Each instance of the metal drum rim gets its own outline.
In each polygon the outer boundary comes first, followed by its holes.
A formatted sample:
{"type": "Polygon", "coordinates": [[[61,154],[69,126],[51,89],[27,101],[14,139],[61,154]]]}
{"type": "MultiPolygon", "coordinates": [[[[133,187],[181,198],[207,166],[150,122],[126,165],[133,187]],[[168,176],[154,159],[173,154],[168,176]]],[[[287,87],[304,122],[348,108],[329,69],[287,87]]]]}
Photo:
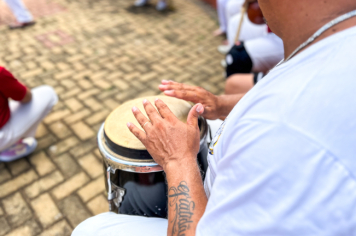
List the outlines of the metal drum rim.
{"type": "Polygon", "coordinates": [[[159,165],[152,159],[148,160],[144,160],[132,159],[118,155],[110,150],[106,143],[103,132],[104,132],[104,122],[101,126],[98,133],[97,138],[98,148],[102,155],[105,162],[113,168],[122,170],[130,172],[141,173],[146,173],[163,171],[163,168],[159,165]]]}

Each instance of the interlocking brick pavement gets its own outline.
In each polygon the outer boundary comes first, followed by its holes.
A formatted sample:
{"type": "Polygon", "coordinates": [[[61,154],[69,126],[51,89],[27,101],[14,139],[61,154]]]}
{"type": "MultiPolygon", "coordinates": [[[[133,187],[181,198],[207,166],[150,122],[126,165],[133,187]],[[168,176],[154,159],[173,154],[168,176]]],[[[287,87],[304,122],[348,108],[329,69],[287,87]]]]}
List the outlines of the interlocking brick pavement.
{"type": "Polygon", "coordinates": [[[15,20],[4,3],[0,3],[0,63],[11,71],[22,81],[31,88],[44,84],[52,85],[59,96],[59,101],[52,111],[40,125],[36,135],[38,142],[38,147],[33,155],[11,163],[0,163],[0,235],[40,235],[47,236],[52,235],[63,236],[70,235],[74,227],[87,218],[108,210],[106,199],[102,161],[96,143],[96,134],[101,124],[113,109],[127,100],[142,96],[161,94],[157,87],[161,79],[168,79],[199,85],[215,93],[222,93],[224,84],[223,71],[218,62],[223,58],[215,49],[222,39],[212,38],[211,33],[217,26],[214,10],[198,0],[189,0],[175,1],[176,11],[167,13],[157,13],[153,5],[140,9],[132,8],[132,0],[85,0],[81,1],[65,0],[24,0],[38,23],[33,27],[16,31],[9,31],[5,24],[15,20]]]}

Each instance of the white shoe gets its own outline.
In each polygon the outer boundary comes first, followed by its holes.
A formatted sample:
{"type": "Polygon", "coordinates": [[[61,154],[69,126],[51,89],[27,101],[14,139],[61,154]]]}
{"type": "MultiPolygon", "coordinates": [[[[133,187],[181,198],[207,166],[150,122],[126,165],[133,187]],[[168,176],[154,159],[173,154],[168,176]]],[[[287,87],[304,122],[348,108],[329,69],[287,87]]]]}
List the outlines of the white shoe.
{"type": "Polygon", "coordinates": [[[7,162],[13,161],[26,156],[30,154],[35,150],[37,146],[37,142],[35,138],[29,137],[20,140],[16,143],[7,149],[1,152],[0,155],[0,161],[7,162]]]}
{"type": "Polygon", "coordinates": [[[134,6],[139,7],[141,7],[147,4],[148,2],[148,0],[136,0],[134,4],[134,6]]]}
{"type": "Polygon", "coordinates": [[[161,11],[165,10],[165,8],[166,10],[168,6],[166,2],[162,0],[161,0],[157,3],[156,8],[156,10],[161,11]]]}
{"type": "Polygon", "coordinates": [[[227,64],[225,60],[221,60],[221,66],[225,68],[227,67],[227,64]]]}
{"type": "Polygon", "coordinates": [[[217,49],[220,53],[224,55],[228,53],[230,51],[231,47],[232,46],[226,45],[219,45],[217,48],[217,49]]]}

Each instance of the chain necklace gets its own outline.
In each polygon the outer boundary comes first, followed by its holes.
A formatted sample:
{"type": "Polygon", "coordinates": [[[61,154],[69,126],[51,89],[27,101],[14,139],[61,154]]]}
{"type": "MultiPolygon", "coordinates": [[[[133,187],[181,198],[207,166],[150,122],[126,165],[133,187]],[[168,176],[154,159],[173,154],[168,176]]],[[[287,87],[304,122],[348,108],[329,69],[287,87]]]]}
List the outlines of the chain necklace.
{"type": "Polygon", "coordinates": [[[341,16],[340,16],[329,22],[312,35],[308,40],[303,43],[285,60],[284,59],[275,66],[276,67],[288,61],[300,51],[310,44],[323,33],[335,25],[340,23],[352,17],[356,16],[356,10],[354,10],[352,11],[347,13],[341,16]]]}

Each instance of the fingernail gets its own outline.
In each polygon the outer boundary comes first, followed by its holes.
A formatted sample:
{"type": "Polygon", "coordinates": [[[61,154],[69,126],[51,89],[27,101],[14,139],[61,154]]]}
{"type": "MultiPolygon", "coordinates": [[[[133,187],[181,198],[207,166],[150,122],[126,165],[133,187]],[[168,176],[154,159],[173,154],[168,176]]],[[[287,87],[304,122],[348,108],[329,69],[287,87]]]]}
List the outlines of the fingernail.
{"type": "Polygon", "coordinates": [[[144,99],[143,102],[143,104],[146,104],[147,103],[147,99],[144,99]]]}
{"type": "Polygon", "coordinates": [[[130,127],[131,125],[129,121],[127,124],[127,127],[130,127]]]}
{"type": "Polygon", "coordinates": [[[133,107],[132,110],[134,112],[138,111],[137,110],[137,107],[133,107]]]}
{"type": "Polygon", "coordinates": [[[167,83],[169,81],[165,80],[160,81],[163,83],[167,83]]]}
{"type": "Polygon", "coordinates": [[[155,98],[155,102],[159,100],[158,98],[155,98]]]}
{"type": "Polygon", "coordinates": [[[198,105],[196,109],[197,112],[200,113],[202,111],[203,107],[202,105],[198,105]]]}
{"type": "Polygon", "coordinates": [[[173,94],[173,90],[167,90],[163,92],[165,93],[163,94],[173,94]]]}

